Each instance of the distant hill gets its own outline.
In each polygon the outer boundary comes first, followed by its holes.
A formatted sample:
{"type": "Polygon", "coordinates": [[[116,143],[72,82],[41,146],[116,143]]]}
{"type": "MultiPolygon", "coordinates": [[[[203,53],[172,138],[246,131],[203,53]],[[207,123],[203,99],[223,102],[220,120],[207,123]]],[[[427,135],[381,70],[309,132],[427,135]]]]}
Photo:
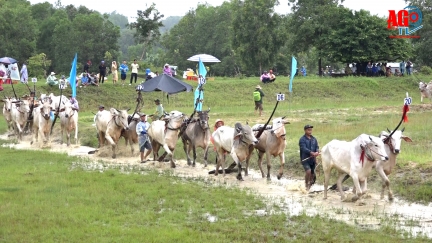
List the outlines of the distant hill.
{"type": "MultiPolygon", "coordinates": [[[[128,18],[125,16],[114,11],[115,12],[110,13],[109,16],[109,20],[114,24],[118,26],[122,30],[127,28],[126,26],[128,23],[128,18]]],[[[170,16],[163,20],[162,21],[162,22],[164,26],[160,28],[161,35],[162,34],[163,34],[170,30],[173,27],[181,20],[182,16],[170,16]]]]}
{"type": "Polygon", "coordinates": [[[164,26],[165,27],[161,27],[160,30],[161,34],[163,34],[168,31],[177,24],[178,24],[181,19],[184,16],[170,16],[163,20],[162,21],[162,22],[164,26]]]}

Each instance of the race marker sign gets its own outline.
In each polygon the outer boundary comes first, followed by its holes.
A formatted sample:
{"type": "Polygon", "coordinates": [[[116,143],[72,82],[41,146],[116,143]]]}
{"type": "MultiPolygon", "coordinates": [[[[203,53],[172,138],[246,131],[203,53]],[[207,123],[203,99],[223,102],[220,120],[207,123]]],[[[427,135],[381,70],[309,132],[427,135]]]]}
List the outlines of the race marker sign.
{"type": "Polygon", "coordinates": [[[404,98],[404,105],[410,105],[412,102],[412,98],[410,97],[406,97],[408,98],[404,98]]]}
{"type": "Polygon", "coordinates": [[[36,79],[35,77],[30,80],[34,83],[38,82],[37,81],[37,77],[36,79]]]}
{"type": "Polygon", "coordinates": [[[276,96],[277,101],[284,101],[285,99],[285,94],[277,94],[277,98],[276,96]]]}
{"type": "Polygon", "coordinates": [[[65,84],[65,80],[61,80],[59,84],[59,89],[64,90],[66,85],[65,84]]]}
{"type": "Polygon", "coordinates": [[[406,98],[404,98],[404,105],[408,105],[409,106],[412,102],[412,98],[410,97],[409,96],[408,92],[406,92],[406,98]]]}

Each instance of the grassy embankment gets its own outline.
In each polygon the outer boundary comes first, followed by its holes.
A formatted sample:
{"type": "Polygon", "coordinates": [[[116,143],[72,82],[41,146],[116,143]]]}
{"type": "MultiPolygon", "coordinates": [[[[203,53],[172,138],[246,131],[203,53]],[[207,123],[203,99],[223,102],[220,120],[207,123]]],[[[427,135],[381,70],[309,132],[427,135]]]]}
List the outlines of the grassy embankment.
{"type": "Polygon", "coordinates": [[[228,189],[223,186],[214,186],[203,180],[183,179],[146,170],[137,167],[132,173],[123,173],[119,170],[109,169],[101,173],[97,170],[93,172],[74,166],[75,162],[81,162],[79,158],[43,151],[21,151],[0,147],[0,242],[234,242],[353,242],[428,242],[428,239],[410,239],[407,234],[402,235],[389,227],[384,226],[377,230],[366,230],[322,217],[293,216],[277,213],[278,209],[269,205],[265,205],[262,200],[240,189],[228,189]],[[263,209],[267,211],[274,209],[276,214],[261,216],[252,212],[263,209]],[[216,222],[208,222],[209,214],[217,217],[216,222]]]}
{"type": "MultiPolygon", "coordinates": [[[[274,116],[286,116],[291,123],[287,125],[286,174],[297,175],[302,172],[298,162],[298,138],[304,133],[302,128],[307,122],[315,126],[314,134],[318,139],[321,146],[333,139],[351,140],[363,133],[378,135],[380,131],[394,128],[400,120],[403,100],[407,91],[413,99],[411,110],[408,114],[409,122],[405,124],[405,135],[410,136],[415,142],[402,144],[402,152],[398,157],[398,174],[391,176],[394,188],[399,195],[410,200],[428,202],[432,200],[431,181],[430,176],[432,169],[432,145],[430,134],[432,127],[432,105],[420,105],[418,86],[418,80],[412,76],[404,78],[360,78],[354,77],[333,79],[329,78],[295,78],[291,97],[287,93],[288,77],[281,77],[273,84],[261,85],[265,94],[264,101],[265,114],[263,118],[256,117],[253,110],[252,93],[256,85],[260,83],[257,78],[241,79],[218,78],[214,81],[209,81],[205,87],[204,108],[211,107],[211,121],[221,118],[229,125],[233,125],[236,121],[254,123],[265,123],[275,103],[276,94],[280,92],[287,94],[286,101],[280,103],[274,116]]],[[[92,111],[96,111],[99,104],[103,104],[107,107],[126,108],[135,108],[136,91],[133,86],[114,86],[108,82],[102,86],[82,88],[78,90],[78,99],[81,107],[79,136],[82,145],[96,146],[95,128],[91,126],[93,119],[92,111]]],[[[166,110],[178,110],[191,115],[193,108],[193,93],[182,93],[170,96],[169,103],[161,92],[143,93],[145,104],[142,111],[149,113],[154,112],[153,98],[164,98],[163,103],[166,110]]],[[[59,90],[39,83],[37,88],[38,92],[59,94],[59,90]]],[[[180,141],[175,152],[177,158],[185,158],[180,141]]],[[[29,91],[21,84],[15,86],[19,95],[29,91]]],[[[380,180],[375,172],[371,174],[371,182],[380,180]]],[[[12,95],[11,87],[6,85],[4,93],[12,95]]],[[[278,160],[272,159],[273,168],[278,169],[278,160]]],[[[214,161],[215,155],[211,152],[209,161],[214,161]]],[[[427,82],[432,77],[419,77],[427,82]]],[[[198,158],[202,158],[202,151],[198,150],[198,158]]],[[[256,164],[253,158],[252,167],[256,164]]]]}

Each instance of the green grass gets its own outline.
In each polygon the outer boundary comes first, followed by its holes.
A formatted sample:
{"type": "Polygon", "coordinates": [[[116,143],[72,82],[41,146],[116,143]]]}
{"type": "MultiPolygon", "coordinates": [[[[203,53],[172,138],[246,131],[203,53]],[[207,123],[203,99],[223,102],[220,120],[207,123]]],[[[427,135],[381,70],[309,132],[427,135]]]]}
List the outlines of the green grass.
{"type": "MultiPolygon", "coordinates": [[[[401,125],[406,127],[405,134],[413,139],[413,143],[402,142],[402,152],[398,157],[398,176],[391,175],[391,179],[398,195],[409,200],[431,202],[432,190],[424,190],[432,181],[432,141],[429,134],[432,129],[432,105],[420,105],[418,82],[415,76],[400,78],[396,77],[388,78],[348,77],[344,78],[295,77],[293,85],[293,94],[287,95],[288,77],[278,77],[276,83],[263,85],[256,78],[238,79],[216,77],[214,81],[208,81],[205,87],[204,107],[211,107],[210,118],[211,123],[219,117],[232,126],[235,122],[264,123],[274,107],[276,94],[280,92],[287,94],[286,101],[280,103],[274,116],[286,116],[291,123],[287,125],[286,174],[300,176],[303,172],[298,163],[298,140],[303,132],[303,126],[307,123],[315,126],[314,133],[321,147],[333,139],[351,140],[363,133],[377,135],[386,128],[393,129],[401,119],[403,100],[407,91],[414,100],[408,115],[410,121],[401,125]],[[265,94],[264,101],[265,116],[261,119],[255,115],[253,109],[252,93],[257,83],[262,86],[265,94]],[[427,173],[420,181],[408,190],[404,190],[404,172],[427,173]]],[[[97,111],[97,106],[103,103],[105,107],[128,108],[135,108],[136,91],[133,86],[114,86],[109,81],[100,87],[90,87],[78,89],[78,99],[81,108],[79,122],[79,137],[82,145],[97,146],[95,127],[90,126],[93,122],[93,112],[97,111]]],[[[141,111],[151,114],[155,109],[153,98],[163,99],[165,110],[178,110],[190,115],[193,110],[193,93],[182,93],[170,96],[169,103],[161,92],[143,93],[144,105],[141,111]]],[[[59,89],[49,87],[40,82],[37,88],[38,92],[59,94],[59,89]]],[[[22,95],[28,92],[26,85],[15,85],[17,94],[22,95]]],[[[175,155],[178,158],[186,158],[179,140],[175,155]]],[[[11,96],[13,93],[10,85],[4,85],[4,94],[11,96]]],[[[280,163],[274,159],[272,169],[277,170],[280,163]]],[[[432,76],[417,76],[424,81],[431,80],[432,76]]],[[[380,182],[374,171],[371,176],[372,181],[380,182]]],[[[209,161],[215,161],[215,154],[211,150],[209,161]]],[[[5,131],[3,118],[0,122],[0,131],[5,131]]],[[[252,156],[252,167],[256,167],[256,156],[252,156]]],[[[202,151],[198,149],[199,163],[203,155],[202,151]]],[[[195,88],[197,83],[187,81],[195,88]]],[[[119,146],[124,146],[122,140],[119,146]]]]}
{"type": "Polygon", "coordinates": [[[103,172],[86,170],[72,165],[77,163],[86,163],[78,158],[44,151],[19,151],[0,147],[0,242],[289,242],[351,242],[355,241],[370,242],[427,242],[427,239],[407,239],[400,233],[386,226],[378,230],[366,230],[321,217],[308,217],[304,215],[293,217],[278,212],[277,207],[265,204],[262,200],[242,190],[210,185],[203,179],[184,179],[152,171],[135,169],[132,173],[126,174],[114,169],[108,169],[103,172]],[[274,209],[277,213],[266,216],[249,215],[244,212],[274,209]],[[217,221],[212,223],[205,218],[207,213],[217,217],[217,221]]]}

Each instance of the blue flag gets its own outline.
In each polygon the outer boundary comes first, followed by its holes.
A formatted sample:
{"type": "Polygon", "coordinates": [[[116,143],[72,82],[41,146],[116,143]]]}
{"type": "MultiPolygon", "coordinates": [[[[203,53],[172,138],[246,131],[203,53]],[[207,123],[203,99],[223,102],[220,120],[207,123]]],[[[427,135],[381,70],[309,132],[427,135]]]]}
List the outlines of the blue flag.
{"type": "Polygon", "coordinates": [[[290,79],[289,88],[289,92],[292,92],[292,83],[297,70],[297,62],[295,58],[294,57],[293,55],[292,60],[292,66],[290,79]]]}
{"type": "Polygon", "coordinates": [[[205,79],[207,72],[207,71],[202,61],[201,62],[201,58],[199,58],[199,64],[198,68],[199,70],[199,74],[203,76],[205,79]]]}
{"type": "Polygon", "coordinates": [[[203,92],[204,91],[200,90],[200,86],[199,84],[194,93],[194,109],[196,104],[196,111],[202,111],[202,102],[204,97],[203,92]],[[197,104],[196,101],[197,103],[197,98],[198,99],[199,99],[197,104]]]}
{"type": "Polygon", "coordinates": [[[77,54],[76,52],[74,59],[72,63],[72,67],[70,73],[69,80],[72,91],[72,97],[76,98],[76,78],[77,60],[77,54]]]}

